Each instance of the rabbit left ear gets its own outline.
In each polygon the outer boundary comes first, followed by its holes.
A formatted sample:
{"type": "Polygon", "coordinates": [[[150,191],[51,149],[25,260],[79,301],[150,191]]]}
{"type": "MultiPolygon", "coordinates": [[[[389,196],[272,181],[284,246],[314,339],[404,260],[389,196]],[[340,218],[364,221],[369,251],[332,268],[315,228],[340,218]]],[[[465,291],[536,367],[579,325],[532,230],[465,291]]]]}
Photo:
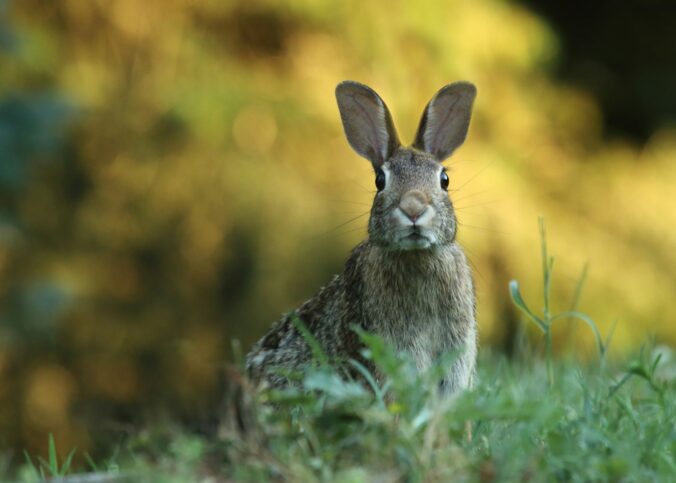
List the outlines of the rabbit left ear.
{"type": "Polygon", "coordinates": [[[377,93],[367,86],[353,81],[343,81],[336,87],[336,97],[345,133],[350,144],[357,153],[371,161],[375,168],[381,166],[394,152],[400,145],[389,110],[377,93]]]}
{"type": "Polygon", "coordinates": [[[455,149],[463,143],[467,135],[473,104],[477,91],[475,86],[468,82],[457,82],[447,85],[440,89],[425,108],[414,142],[413,147],[429,153],[436,157],[440,162],[449,157],[455,149]]]}

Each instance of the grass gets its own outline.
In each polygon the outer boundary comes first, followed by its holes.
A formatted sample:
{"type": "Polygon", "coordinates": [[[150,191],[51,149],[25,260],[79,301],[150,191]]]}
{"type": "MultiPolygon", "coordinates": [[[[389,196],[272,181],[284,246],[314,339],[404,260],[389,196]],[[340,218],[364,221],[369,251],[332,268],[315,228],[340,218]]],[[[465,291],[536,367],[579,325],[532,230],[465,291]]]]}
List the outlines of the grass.
{"type": "MultiPolygon", "coordinates": [[[[674,354],[663,349],[646,347],[625,363],[601,371],[597,364],[583,367],[571,362],[553,361],[554,384],[550,385],[547,368],[538,361],[510,361],[498,355],[485,354],[480,361],[477,386],[454,399],[437,398],[437,369],[421,375],[416,373],[410,360],[393,353],[376,338],[368,340],[373,358],[381,368],[388,368],[387,396],[366,389],[360,384],[346,380],[328,366],[316,366],[307,372],[300,387],[266,393],[250,401],[254,409],[244,432],[226,420],[218,437],[208,438],[173,428],[159,428],[138,435],[119,456],[120,470],[107,473],[113,479],[127,474],[131,481],[206,481],[209,477],[226,480],[253,481],[334,481],[345,482],[404,481],[670,481],[676,471],[673,454],[676,449],[676,402],[673,379],[676,368],[674,354]]],[[[38,474],[22,472],[22,481],[38,481],[38,474]]]]}
{"type": "MultiPolygon", "coordinates": [[[[553,260],[547,253],[544,225],[541,221],[544,297],[543,314],[536,314],[524,300],[517,282],[510,283],[510,293],[519,310],[543,332],[544,364],[533,347],[524,346],[517,361],[483,350],[479,361],[477,382],[472,389],[452,398],[439,398],[437,386],[445,368],[457,354],[446,354],[427,372],[419,374],[408,355],[395,353],[380,338],[361,332],[366,354],[386,377],[379,385],[363,365],[350,361],[367,383],[347,379],[339,368],[332,367],[299,321],[297,325],[317,354],[316,364],[299,376],[297,387],[257,393],[234,371],[235,384],[217,435],[206,437],[168,426],[140,433],[100,470],[90,459],[88,477],[152,481],[266,481],[405,482],[442,481],[672,481],[676,470],[676,354],[668,348],[649,344],[623,361],[606,360],[609,338],[603,339],[593,320],[576,309],[586,270],[576,288],[571,310],[552,315],[549,310],[553,260]],[[599,353],[598,360],[582,364],[552,357],[551,324],[569,318],[579,318],[591,328],[599,353]]],[[[21,481],[35,481],[68,472],[73,453],[59,466],[52,437],[48,460],[28,458],[18,477],[21,481]]]]}
{"type": "Polygon", "coordinates": [[[668,481],[676,470],[673,456],[676,443],[674,386],[667,372],[675,368],[661,361],[671,353],[645,349],[623,366],[608,371],[595,365],[583,368],[572,363],[554,362],[548,369],[532,361],[515,363],[490,354],[481,360],[478,384],[474,389],[452,400],[436,397],[441,364],[424,374],[417,374],[410,359],[393,353],[377,337],[365,338],[372,359],[387,375],[386,389],[375,393],[344,379],[326,366],[313,367],[304,377],[301,388],[267,393],[266,398],[276,406],[263,406],[260,422],[245,438],[232,433],[227,441],[223,469],[228,476],[247,481],[521,481],[525,480],[630,481],[668,481]],[[466,429],[471,423],[471,437],[466,429]]]}
{"type": "Polygon", "coordinates": [[[76,448],[72,449],[67,456],[61,465],[58,460],[57,452],[53,434],[50,433],[48,441],[48,461],[38,455],[36,464],[28,453],[24,450],[24,454],[26,461],[26,469],[30,474],[29,478],[36,480],[44,480],[48,477],[55,478],[63,477],[68,474],[76,448]]]}
{"type": "Polygon", "coordinates": [[[592,332],[599,352],[600,364],[604,364],[612,333],[604,341],[601,336],[596,323],[587,315],[576,310],[583,284],[586,278],[588,266],[585,266],[576,287],[570,309],[553,315],[550,309],[551,287],[554,262],[554,258],[548,255],[544,218],[539,218],[539,224],[541,244],[543,283],[543,315],[537,315],[528,306],[521,295],[518,282],[513,279],[508,286],[512,300],[519,310],[542,331],[545,342],[545,358],[549,385],[553,386],[554,378],[552,362],[552,326],[557,320],[578,319],[586,323],[592,332]]]}

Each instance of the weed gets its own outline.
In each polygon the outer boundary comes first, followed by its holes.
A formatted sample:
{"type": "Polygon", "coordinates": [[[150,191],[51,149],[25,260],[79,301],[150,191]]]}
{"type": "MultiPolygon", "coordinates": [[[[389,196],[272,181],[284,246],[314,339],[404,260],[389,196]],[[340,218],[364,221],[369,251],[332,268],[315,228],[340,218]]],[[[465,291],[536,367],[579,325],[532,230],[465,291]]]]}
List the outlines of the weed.
{"type": "Polygon", "coordinates": [[[553,315],[550,308],[551,288],[554,258],[548,255],[544,218],[539,218],[539,224],[541,243],[541,250],[543,281],[543,312],[541,316],[535,314],[526,304],[520,292],[519,285],[516,280],[510,281],[509,286],[510,295],[514,303],[528,319],[535,323],[538,328],[543,332],[545,340],[545,354],[549,386],[554,386],[554,376],[552,358],[552,326],[555,321],[567,319],[578,319],[586,323],[593,333],[599,353],[601,367],[604,366],[608,347],[610,340],[610,335],[606,340],[602,339],[596,323],[588,315],[576,310],[581,290],[587,275],[588,265],[585,266],[577,283],[570,309],[553,315]]]}
{"type": "Polygon", "coordinates": [[[51,432],[48,439],[48,461],[38,455],[36,465],[28,453],[29,452],[23,451],[27,466],[27,473],[35,480],[45,480],[47,476],[54,478],[58,478],[63,477],[68,474],[71,468],[71,464],[77,448],[71,449],[63,463],[59,464],[55,440],[51,432]]]}

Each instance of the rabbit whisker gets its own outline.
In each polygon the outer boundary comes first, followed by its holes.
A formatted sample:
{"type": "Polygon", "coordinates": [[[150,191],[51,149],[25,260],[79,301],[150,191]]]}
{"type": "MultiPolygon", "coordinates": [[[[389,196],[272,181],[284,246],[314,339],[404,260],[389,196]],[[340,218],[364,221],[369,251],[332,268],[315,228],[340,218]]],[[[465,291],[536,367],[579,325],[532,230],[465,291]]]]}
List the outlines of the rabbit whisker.
{"type": "Polygon", "coordinates": [[[508,233],[488,227],[479,226],[466,224],[467,223],[463,223],[458,220],[458,222],[457,220],[458,225],[468,228],[470,228],[489,232],[502,235],[508,235],[508,233]]]}
{"type": "Polygon", "coordinates": [[[487,280],[479,269],[477,265],[473,262],[470,256],[470,254],[473,258],[475,255],[474,253],[470,251],[465,247],[464,249],[466,253],[466,257],[468,261],[475,271],[483,281],[484,282],[488,281],[487,280]]]}
{"type": "Polygon", "coordinates": [[[459,207],[456,206],[455,209],[457,211],[465,210],[480,207],[486,206],[490,204],[491,204],[495,203],[502,200],[492,200],[472,205],[470,205],[459,207]]]}
{"type": "Polygon", "coordinates": [[[367,215],[370,214],[370,210],[367,211],[344,222],[338,225],[323,233],[310,238],[313,239],[320,239],[326,237],[330,235],[335,235],[340,233],[336,233],[339,229],[362,218],[367,215]]]}
{"type": "Polygon", "coordinates": [[[369,207],[373,204],[371,203],[359,202],[355,201],[341,200],[336,200],[337,202],[342,203],[359,205],[364,206],[369,206],[369,207]]]}
{"type": "Polygon", "coordinates": [[[481,195],[485,194],[487,191],[483,190],[484,191],[480,191],[472,193],[463,194],[463,196],[457,197],[453,197],[453,202],[456,203],[460,201],[475,197],[481,195]]]}
{"type": "Polygon", "coordinates": [[[480,175],[489,167],[493,164],[493,161],[490,161],[479,170],[479,171],[457,188],[454,190],[458,191],[460,190],[471,182],[473,181],[480,175]]]}

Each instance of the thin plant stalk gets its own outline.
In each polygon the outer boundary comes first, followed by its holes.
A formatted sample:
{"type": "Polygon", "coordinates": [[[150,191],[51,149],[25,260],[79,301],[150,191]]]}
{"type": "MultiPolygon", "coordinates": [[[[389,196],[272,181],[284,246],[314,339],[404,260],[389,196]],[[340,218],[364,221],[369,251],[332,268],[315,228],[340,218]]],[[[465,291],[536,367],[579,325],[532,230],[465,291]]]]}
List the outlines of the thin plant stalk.
{"type": "Polygon", "coordinates": [[[539,217],[539,230],[541,242],[541,249],[543,280],[543,311],[542,316],[536,315],[526,304],[520,292],[518,282],[514,280],[510,281],[509,286],[510,295],[514,303],[527,318],[536,324],[543,334],[545,341],[545,357],[548,382],[551,388],[554,384],[552,326],[555,320],[564,319],[570,320],[577,319],[586,323],[593,332],[599,353],[602,370],[610,338],[603,340],[596,324],[589,316],[576,310],[576,306],[580,296],[581,288],[587,273],[587,266],[585,266],[582,276],[576,287],[573,309],[556,314],[552,314],[550,304],[551,285],[554,260],[548,253],[546,241],[546,231],[544,219],[539,217]]]}
{"type": "Polygon", "coordinates": [[[543,299],[544,299],[543,320],[545,343],[545,353],[547,373],[548,380],[550,387],[554,385],[554,380],[552,354],[552,338],[551,325],[552,321],[550,309],[551,277],[551,273],[553,266],[553,259],[548,256],[546,240],[546,230],[543,217],[539,217],[539,230],[541,242],[541,253],[544,288],[543,299]]]}

